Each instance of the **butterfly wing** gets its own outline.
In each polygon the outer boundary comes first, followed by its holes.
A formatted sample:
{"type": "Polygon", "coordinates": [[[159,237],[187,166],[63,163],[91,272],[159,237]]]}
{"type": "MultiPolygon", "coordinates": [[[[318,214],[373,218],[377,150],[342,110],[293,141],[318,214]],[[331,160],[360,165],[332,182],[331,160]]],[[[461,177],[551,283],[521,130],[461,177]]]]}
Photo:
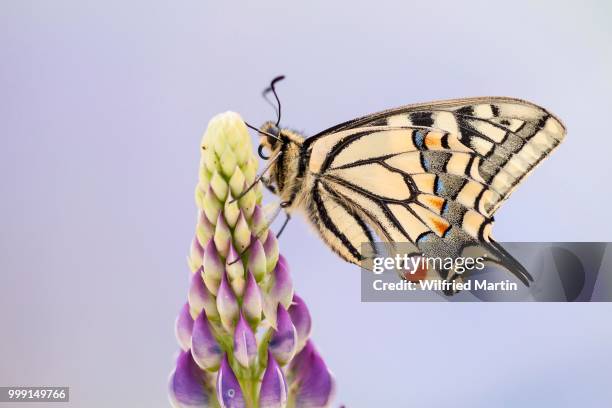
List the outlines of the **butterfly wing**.
{"type": "MultiPolygon", "coordinates": [[[[565,129],[559,120],[540,107],[524,101],[506,98],[477,98],[408,106],[379,113],[344,123],[306,140],[306,147],[310,153],[309,170],[315,177],[310,213],[326,242],[347,260],[356,263],[363,258],[359,243],[374,240],[364,232],[369,227],[383,238],[392,242],[408,242],[427,256],[460,256],[469,248],[478,248],[488,255],[490,260],[502,264],[526,283],[531,276],[490,236],[494,213],[527,174],[563,140],[565,129]],[[339,207],[345,208],[342,218],[335,215],[343,211],[339,207]]],[[[446,278],[449,271],[441,271],[446,278]]]]}

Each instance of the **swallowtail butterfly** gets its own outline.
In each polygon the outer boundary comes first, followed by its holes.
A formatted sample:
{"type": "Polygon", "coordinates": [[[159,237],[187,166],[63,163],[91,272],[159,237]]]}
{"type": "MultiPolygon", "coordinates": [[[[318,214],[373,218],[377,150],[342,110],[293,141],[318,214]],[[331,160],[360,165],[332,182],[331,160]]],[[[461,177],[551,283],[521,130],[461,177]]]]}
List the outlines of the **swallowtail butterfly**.
{"type": "MultiPolygon", "coordinates": [[[[561,143],[567,131],[561,121],[545,109],[527,101],[505,97],[477,97],[408,105],[368,115],[339,124],[310,137],[280,126],[280,102],[277,109],[278,121],[265,123],[257,130],[261,135],[259,155],[268,160],[267,177],[262,176],[263,183],[279,197],[288,216],[300,208],[327,245],[346,261],[359,264],[364,258],[360,244],[375,241],[375,237],[390,242],[408,242],[414,253],[429,256],[459,257],[469,248],[476,248],[492,262],[500,264],[528,285],[531,277],[522,265],[491,237],[494,214],[525,177],[561,143]]],[[[442,279],[453,279],[453,271],[435,271],[442,279]]],[[[273,85],[283,77],[277,77],[269,88],[279,100],[273,85]]]]}

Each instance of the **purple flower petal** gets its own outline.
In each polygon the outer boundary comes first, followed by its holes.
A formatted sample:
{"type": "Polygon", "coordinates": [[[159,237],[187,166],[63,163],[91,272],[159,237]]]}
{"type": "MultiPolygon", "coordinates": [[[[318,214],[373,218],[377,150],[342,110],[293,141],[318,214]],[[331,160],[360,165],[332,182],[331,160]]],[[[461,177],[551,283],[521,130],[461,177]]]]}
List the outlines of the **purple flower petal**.
{"type": "Polygon", "coordinates": [[[245,408],[246,404],[244,398],[240,385],[228,362],[227,356],[225,356],[222,361],[220,369],[217,376],[217,383],[216,388],[217,398],[222,408],[245,408]]]}
{"type": "Polygon", "coordinates": [[[292,303],[288,310],[288,312],[294,325],[295,326],[298,338],[298,342],[297,351],[299,352],[305,345],[310,335],[312,324],[311,317],[304,301],[298,296],[294,294],[292,303]]]}
{"type": "Polygon", "coordinates": [[[243,300],[242,308],[246,318],[251,324],[257,324],[261,321],[262,307],[262,300],[260,288],[258,286],[252,273],[248,270],[247,279],[243,300]]]}
{"type": "Polygon", "coordinates": [[[295,390],[295,405],[298,407],[323,407],[328,405],[333,397],[334,389],[334,380],[323,360],[313,346],[311,341],[308,341],[302,351],[295,356],[290,365],[289,370],[291,381],[291,388],[295,390]]]}
{"type": "Polygon", "coordinates": [[[202,268],[201,268],[193,274],[188,294],[188,298],[191,309],[198,314],[203,310],[205,310],[208,317],[218,317],[218,313],[216,305],[216,301],[213,295],[207,288],[204,283],[202,275],[202,268]]]}
{"type": "Polygon", "coordinates": [[[196,364],[193,360],[191,354],[188,352],[181,352],[177,360],[176,368],[170,377],[169,386],[169,397],[174,407],[206,407],[210,406],[210,395],[205,386],[206,379],[205,374],[196,364]]]}
{"type": "Polygon", "coordinates": [[[286,259],[283,255],[279,255],[278,263],[279,263],[283,264],[288,270],[288,264],[286,259]]]}
{"type": "Polygon", "coordinates": [[[203,258],[203,278],[207,288],[216,297],[221,278],[224,272],[224,266],[221,260],[214,241],[211,239],[206,246],[203,258]]]}
{"type": "Polygon", "coordinates": [[[260,392],[259,400],[260,408],[282,408],[286,406],[288,397],[287,396],[287,385],[283,373],[278,364],[275,360],[272,354],[268,353],[268,361],[266,369],[263,376],[260,392]]]}
{"type": "Polygon", "coordinates": [[[288,313],[283,306],[279,304],[277,308],[277,327],[270,340],[269,349],[279,364],[284,365],[292,359],[296,351],[297,345],[297,333],[295,328],[288,313]]]}
{"type": "Polygon", "coordinates": [[[184,351],[188,350],[191,346],[191,337],[193,326],[193,320],[190,313],[190,308],[189,303],[185,303],[181,309],[177,317],[175,325],[175,332],[178,342],[180,346],[184,351]]]}
{"type": "Polygon", "coordinates": [[[264,276],[266,272],[266,259],[265,252],[263,246],[259,240],[255,238],[250,244],[249,253],[249,257],[248,262],[249,268],[253,274],[257,282],[260,282],[264,276]]]}
{"type": "Polygon", "coordinates": [[[241,365],[245,367],[249,367],[253,366],[257,352],[257,342],[254,333],[242,314],[241,312],[234,334],[233,348],[234,352],[234,356],[241,365]]]}
{"type": "Polygon", "coordinates": [[[293,296],[293,287],[291,277],[289,273],[289,270],[285,262],[278,262],[273,272],[274,274],[274,283],[271,290],[270,295],[273,299],[281,303],[286,308],[290,307],[293,296]]]}
{"type": "Polygon", "coordinates": [[[266,258],[266,267],[268,273],[273,270],[278,260],[279,256],[279,251],[278,242],[275,235],[272,231],[269,231],[267,235],[266,239],[263,245],[266,258]]]}
{"type": "Polygon", "coordinates": [[[228,283],[226,274],[223,273],[217,296],[217,307],[223,326],[227,331],[228,333],[232,333],[235,321],[237,320],[239,312],[239,306],[234,293],[228,283]]]}
{"type": "Polygon", "coordinates": [[[191,344],[192,344],[191,352],[194,360],[201,368],[213,371],[219,367],[223,354],[221,349],[210,327],[205,311],[202,311],[195,321],[193,327],[191,344]]]}

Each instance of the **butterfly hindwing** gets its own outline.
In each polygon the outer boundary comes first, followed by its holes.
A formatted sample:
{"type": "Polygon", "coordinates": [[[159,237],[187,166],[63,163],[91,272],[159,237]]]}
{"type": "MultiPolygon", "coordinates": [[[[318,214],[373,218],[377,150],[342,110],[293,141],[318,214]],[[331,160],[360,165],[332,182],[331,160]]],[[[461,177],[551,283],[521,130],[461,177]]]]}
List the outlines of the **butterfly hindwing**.
{"type": "Polygon", "coordinates": [[[321,237],[336,253],[349,262],[358,263],[362,260],[361,243],[374,243],[374,239],[369,228],[359,212],[349,203],[341,199],[339,195],[321,182],[316,182],[311,192],[311,199],[309,203],[309,210],[310,220],[317,229],[321,237]]]}

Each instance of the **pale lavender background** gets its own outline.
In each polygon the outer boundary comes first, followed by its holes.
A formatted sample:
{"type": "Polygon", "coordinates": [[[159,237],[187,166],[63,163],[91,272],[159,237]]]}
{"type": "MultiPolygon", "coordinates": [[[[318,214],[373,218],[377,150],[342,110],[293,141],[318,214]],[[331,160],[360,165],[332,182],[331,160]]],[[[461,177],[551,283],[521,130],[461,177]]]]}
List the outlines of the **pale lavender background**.
{"type": "MultiPolygon", "coordinates": [[[[311,133],[351,117],[402,104],[443,98],[494,94],[526,98],[542,104],[564,119],[570,132],[566,142],[518,191],[499,213],[495,233],[500,240],[611,240],[609,176],[612,170],[610,133],[612,52],[611,8],[608,2],[503,2],[344,2],[312,1],[289,6],[283,1],[224,6],[204,1],[3,1],[0,5],[0,230],[0,385],[69,385],[74,407],[167,407],[166,383],[177,349],[172,323],[186,295],[188,273],[185,260],[195,221],[194,192],[201,134],[211,116],[231,108],[256,124],[273,116],[258,94],[272,76],[283,72],[289,78],[280,87],[285,113],[283,123],[311,133]]],[[[612,367],[611,304],[362,304],[359,300],[359,271],[331,254],[301,220],[294,221],[281,239],[281,248],[291,263],[296,288],[309,304],[315,323],[314,339],[338,379],[338,401],[351,408],[379,406],[458,407],[609,407],[612,396],[609,380],[612,367]]]]}

